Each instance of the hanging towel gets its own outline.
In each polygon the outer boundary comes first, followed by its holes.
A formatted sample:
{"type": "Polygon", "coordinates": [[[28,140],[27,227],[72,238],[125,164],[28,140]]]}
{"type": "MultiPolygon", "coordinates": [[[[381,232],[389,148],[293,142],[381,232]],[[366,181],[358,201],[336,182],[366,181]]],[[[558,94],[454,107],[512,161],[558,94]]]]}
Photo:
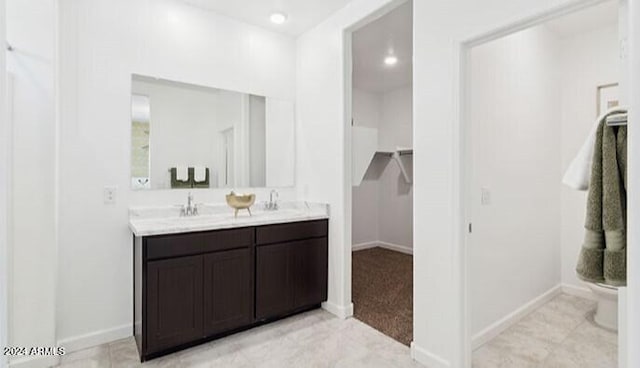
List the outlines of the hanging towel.
{"type": "Polygon", "coordinates": [[[626,286],[626,169],[627,147],[627,126],[609,127],[602,118],[596,133],[587,205],[587,213],[585,227],[586,231],[583,245],[576,270],[579,277],[584,281],[600,283],[616,286],[626,286]]]}
{"type": "Polygon", "coordinates": [[[563,176],[562,182],[569,187],[576,190],[584,191],[588,190],[592,166],[592,161],[594,153],[594,148],[596,137],[596,133],[601,122],[605,121],[607,116],[615,113],[626,112],[627,109],[619,106],[611,109],[600,115],[596,120],[586,140],[583,144],[578,154],[573,160],[563,176]]]}
{"type": "Polygon", "coordinates": [[[204,182],[206,179],[206,167],[200,166],[195,166],[194,169],[194,180],[197,182],[204,182]]]}
{"type": "Polygon", "coordinates": [[[177,165],[176,168],[176,179],[179,181],[187,181],[189,178],[188,171],[188,167],[186,166],[177,165]]]}

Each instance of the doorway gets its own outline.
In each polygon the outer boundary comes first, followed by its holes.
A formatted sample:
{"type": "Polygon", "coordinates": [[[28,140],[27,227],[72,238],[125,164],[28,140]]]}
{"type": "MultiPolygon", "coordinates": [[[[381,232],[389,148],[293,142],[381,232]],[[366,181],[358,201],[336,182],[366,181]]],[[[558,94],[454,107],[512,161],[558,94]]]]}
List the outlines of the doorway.
{"type": "Polygon", "coordinates": [[[413,336],[413,198],[412,175],[413,171],[412,64],[412,1],[407,1],[351,32],[352,77],[350,83],[352,116],[351,125],[352,169],[351,173],[352,297],[354,307],[354,317],[407,346],[411,343],[413,336]]]}
{"type": "Polygon", "coordinates": [[[545,17],[524,28],[520,27],[465,45],[464,85],[465,97],[465,166],[466,188],[465,209],[471,224],[466,246],[469,333],[473,352],[473,367],[493,367],[506,362],[513,365],[530,363],[548,366],[577,363],[582,367],[599,366],[616,367],[618,353],[617,334],[594,323],[596,296],[574,275],[583,237],[587,194],[570,189],[562,184],[563,175],[583,143],[590,135],[601,106],[626,101],[624,89],[608,92],[619,95],[606,101],[599,101],[600,91],[625,80],[618,42],[626,30],[619,25],[619,3],[603,2],[590,7],[545,17]]]}

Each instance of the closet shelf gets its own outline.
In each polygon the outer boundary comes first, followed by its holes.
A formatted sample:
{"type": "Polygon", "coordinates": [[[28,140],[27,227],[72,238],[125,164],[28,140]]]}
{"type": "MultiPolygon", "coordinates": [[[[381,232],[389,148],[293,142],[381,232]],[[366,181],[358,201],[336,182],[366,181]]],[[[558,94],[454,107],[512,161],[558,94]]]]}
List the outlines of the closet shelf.
{"type": "Polygon", "coordinates": [[[396,152],[394,151],[388,151],[382,150],[378,150],[374,153],[382,156],[386,156],[391,157],[396,152]]]}
{"type": "Polygon", "coordinates": [[[398,148],[396,151],[400,156],[411,155],[413,155],[413,148],[398,148]]]}
{"type": "Polygon", "coordinates": [[[412,157],[413,151],[412,149],[406,149],[400,150],[400,149],[394,152],[393,157],[394,161],[398,164],[400,170],[407,184],[412,184],[412,161],[408,162],[405,159],[409,157],[412,157]]]}
{"type": "Polygon", "coordinates": [[[399,166],[402,176],[408,184],[412,184],[412,163],[411,159],[413,152],[413,148],[398,148],[395,150],[384,150],[378,148],[378,130],[374,128],[360,127],[354,126],[352,129],[352,185],[356,187],[360,185],[368,169],[376,155],[394,160],[399,166]]]}

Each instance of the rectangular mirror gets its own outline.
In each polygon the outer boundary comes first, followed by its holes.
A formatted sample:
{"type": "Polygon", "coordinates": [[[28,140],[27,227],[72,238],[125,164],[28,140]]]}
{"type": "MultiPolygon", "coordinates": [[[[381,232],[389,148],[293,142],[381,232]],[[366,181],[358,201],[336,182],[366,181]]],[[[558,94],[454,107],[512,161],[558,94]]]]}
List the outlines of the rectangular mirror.
{"type": "Polygon", "coordinates": [[[228,188],[271,187],[289,187],[294,185],[295,144],[294,139],[294,103],[267,97],[137,75],[132,76],[131,135],[131,180],[133,189],[228,188]]]}

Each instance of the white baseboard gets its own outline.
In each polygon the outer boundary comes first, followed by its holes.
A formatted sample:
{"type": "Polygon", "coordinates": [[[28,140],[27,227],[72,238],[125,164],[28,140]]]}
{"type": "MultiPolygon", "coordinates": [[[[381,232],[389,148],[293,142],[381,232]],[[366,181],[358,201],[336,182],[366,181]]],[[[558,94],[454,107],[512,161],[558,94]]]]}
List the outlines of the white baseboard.
{"type": "Polygon", "coordinates": [[[596,298],[592,291],[586,287],[581,287],[569,284],[561,284],[562,292],[566,294],[591,300],[596,300],[596,298]]]}
{"type": "Polygon", "coordinates": [[[378,242],[379,246],[382,248],[391,250],[411,255],[413,254],[413,249],[412,247],[384,242],[378,242]]]}
{"type": "Polygon", "coordinates": [[[353,316],[353,303],[349,303],[348,305],[341,306],[327,301],[322,303],[322,308],[331,313],[335,315],[341,319],[345,319],[349,318],[353,316]]]}
{"type": "Polygon", "coordinates": [[[352,245],[352,251],[356,251],[374,248],[379,246],[379,242],[375,241],[371,241],[373,242],[368,242],[356,244],[352,245]]]}
{"type": "Polygon", "coordinates": [[[514,311],[491,325],[472,337],[472,349],[475,350],[499,335],[501,333],[518,322],[528,314],[539,308],[558,295],[562,293],[563,289],[561,285],[557,285],[514,311]]]}
{"type": "Polygon", "coordinates": [[[85,349],[132,336],[133,332],[133,328],[131,324],[123,325],[86,334],[63,339],[58,341],[58,346],[65,348],[67,353],[69,353],[85,349]]]}
{"type": "Polygon", "coordinates": [[[410,350],[412,359],[425,366],[431,368],[450,368],[451,366],[450,362],[416,345],[415,342],[411,342],[410,350]]]}
{"type": "Polygon", "coordinates": [[[386,242],[378,241],[374,241],[372,242],[368,242],[357,244],[352,245],[352,251],[358,251],[378,247],[411,255],[413,254],[413,248],[408,246],[400,245],[386,242]]]}
{"type": "Polygon", "coordinates": [[[60,360],[58,356],[27,356],[25,357],[18,357],[20,358],[10,360],[9,364],[9,368],[44,368],[53,367],[58,365],[60,360]]]}

